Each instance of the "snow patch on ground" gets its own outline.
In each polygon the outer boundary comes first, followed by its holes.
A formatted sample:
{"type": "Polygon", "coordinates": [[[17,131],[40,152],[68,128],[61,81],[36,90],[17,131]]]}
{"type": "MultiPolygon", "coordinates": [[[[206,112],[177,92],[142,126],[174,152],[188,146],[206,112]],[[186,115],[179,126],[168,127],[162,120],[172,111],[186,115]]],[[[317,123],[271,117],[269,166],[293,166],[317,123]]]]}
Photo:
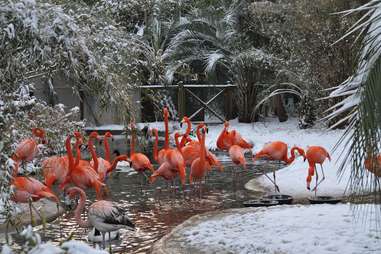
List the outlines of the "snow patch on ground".
{"type": "MultiPolygon", "coordinates": [[[[344,132],[344,130],[329,130],[323,127],[319,128],[303,129],[305,130],[298,129],[298,124],[297,119],[292,119],[286,122],[281,123],[276,119],[271,119],[264,122],[260,122],[252,124],[238,123],[236,120],[230,121],[230,129],[235,129],[240,133],[242,137],[254,144],[253,153],[258,152],[266,143],[274,141],[282,141],[286,143],[291,147],[295,145],[299,146],[306,150],[308,146],[315,145],[325,147],[332,157],[331,163],[327,160],[323,165],[326,178],[319,186],[318,191],[318,195],[326,195],[341,196],[343,195],[349,179],[349,171],[346,172],[340,180],[337,174],[340,163],[339,159],[340,151],[343,149],[339,147],[338,152],[333,153],[333,149],[338,140],[344,132]]],[[[277,183],[282,193],[292,195],[295,197],[304,197],[313,195],[306,188],[306,181],[308,165],[307,161],[303,161],[302,157],[298,157],[291,165],[287,166],[283,165],[284,168],[276,172],[277,179],[277,183]]],[[[210,126],[206,141],[207,146],[212,149],[216,149],[216,141],[224,125],[217,126],[210,126]]],[[[268,189],[273,190],[273,185],[265,176],[261,176],[252,184],[259,184],[268,189]]],[[[318,167],[319,178],[321,176],[320,165],[318,167]]],[[[311,183],[312,188],[315,183],[315,177],[311,183]]],[[[255,163],[266,163],[266,161],[259,161],[255,163]]]]}
{"type": "MultiPolygon", "coordinates": [[[[346,204],[335,205],[279,206],[254,210],[246,213],[230,214],[201,222],[191,226],[183,228],[175,235],[183,235],[182,245],[188,248],[195,248],[206,253],[329,253],[381,253],[380,239],[376,227],[376,221],[372,221],[366,226],[354,220],[350,205],[346,204]]],[[[377,218],[373,214],[370,218],[377,218]]],[[[378,205],[376,209],[381,209],[378,205]]]]}

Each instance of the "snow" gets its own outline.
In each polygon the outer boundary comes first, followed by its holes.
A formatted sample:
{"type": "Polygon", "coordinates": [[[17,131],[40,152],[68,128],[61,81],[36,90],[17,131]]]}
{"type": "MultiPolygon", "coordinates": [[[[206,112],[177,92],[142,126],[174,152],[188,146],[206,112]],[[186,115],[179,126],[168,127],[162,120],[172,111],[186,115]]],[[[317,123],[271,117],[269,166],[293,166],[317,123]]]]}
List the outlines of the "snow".
{"type": "MultiPolygon", "coordinates": [[[[374,214],[369,217],[373,219],[368,226],[354,220],[350,204],[325,205],[315,205],[279,206],[254,210],[244,213],[234,213],[196,223],[181,229],[178,233],[185,237],[181,244],[190,248],[196,248],[206,253],[333,253],[364,253],[381,253],[381,247],[374,214]]],[[[375,208],[379,210],[381,208],[378,204],[375,208]]]]}
{"type": "Polygon", "coordinates": [[[109,253],[107,251],[94,249],[83,242],[72,240],[70,241],[68,241],[62,244],[61,247],[66,250],[68,254],[105,254],[109,253]]]}

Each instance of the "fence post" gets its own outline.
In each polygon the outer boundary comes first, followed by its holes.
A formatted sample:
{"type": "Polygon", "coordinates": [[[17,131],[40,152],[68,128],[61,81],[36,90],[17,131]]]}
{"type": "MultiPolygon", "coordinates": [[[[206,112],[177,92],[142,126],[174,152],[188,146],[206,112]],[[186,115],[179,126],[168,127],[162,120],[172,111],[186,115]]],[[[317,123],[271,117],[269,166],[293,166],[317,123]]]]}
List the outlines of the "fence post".
{"type": "Polygon", "coordinates": [[[233,99],[232,93],[233,95],[232,87],[228,87],[225,89],[224,96],[224,107],[225,119],[228,120],[229,120],[233,118],[233,108],[234,104],[233,99]]]}
{"type": "Polygon", "coordinates": [[[185,96],[185,91],[184,89],[183,82],[179,82],[178,85],[178,112],[179,120],[183,120],[182,119],[185,115],[185,109],[186,105],[185,96]]]}

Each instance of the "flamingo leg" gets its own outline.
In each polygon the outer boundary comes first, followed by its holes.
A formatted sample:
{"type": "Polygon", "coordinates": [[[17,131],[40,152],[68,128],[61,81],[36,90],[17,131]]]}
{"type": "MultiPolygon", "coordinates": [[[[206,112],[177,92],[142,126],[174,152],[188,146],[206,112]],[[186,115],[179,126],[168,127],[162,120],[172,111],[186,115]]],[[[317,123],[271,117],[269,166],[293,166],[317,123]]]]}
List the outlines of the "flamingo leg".
{"type": "Polygon", "coordinates": [[[35,222],[34,224],[34,220],[32,208],[32,200],[30,197],[28,201],[29,205],[30,217],[31,221],[31,225],[34,226],[35,222]]]}
{"type": "Polygon", "coordinates": [[[101,232],[102,234],[102,241],[103,249],[107,248],[106,247],[105,242],[105,232],[101,232]]]}
{"type": "Polygon", "coordinates": [[[111,233],[109,230],[108,234],[109,238],[109,253],[112,253],[111,237],[111,233]]]}
{"type": "MultiPolygon", "coordinates": [[[[314,191],[316,191],[317,187],[325,180],[325,176],[323,168],[322,164],[321,166],[320,164],[322,173],[323,176],[321,180],[319,181],[321,182],[318,182],[313,190],[314,191]]],[[[317,169],[316,172],[317,174],[317,169]]]]}
{"type": "Polygon", "coordinates": [[[316,164],[315,167],[314,166],[316,175],[315,182],[315,186],[313,190],[315,193],[315,198],[317,196],[317,192],[318,180],[319,176],[318,178],[318,172],[316,168],[316,164]]]}

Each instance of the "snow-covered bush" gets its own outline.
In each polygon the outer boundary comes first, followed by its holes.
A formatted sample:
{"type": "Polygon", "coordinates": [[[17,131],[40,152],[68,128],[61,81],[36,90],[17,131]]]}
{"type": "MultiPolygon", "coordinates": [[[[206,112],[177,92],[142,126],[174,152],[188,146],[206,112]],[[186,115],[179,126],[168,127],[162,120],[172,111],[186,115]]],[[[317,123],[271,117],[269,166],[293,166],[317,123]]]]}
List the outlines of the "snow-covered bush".
{"type": "Polygon", "coordinates": [[[0,54],[2,58],[0,62],[0,90],[5,91],[17,91],[20,81],[29,80],[35,77],[43,77],[50,78],[59,73],[64,73],[70,81],[74,92],[82,92],[86,95],[97,95],[102,106],[109,106],[117,103],[120,110],[124,113],[129,112],[130,104],[129,88],[134,81],[134,70],[129,64],[131,55],[127,45],[127,33],[122,27],[118,25],[110,14],[101,9],[93,8],[80,1],[48,1],[22,0],[0,2],[0,31],[3,39],[0,45],[0,54]]]}
{"type": "Polygon", "coordinates": [[[44,102],[40,101],[34,97],[29,95],[30,84],[22,84],[16,92],[0,94],[0,194],[0,217],[4,219],[8,218],[13,210],[13,206],[9,201],[11,193],[10,184],[11,176],[11,172],[13,168],[11,157],[17,145],[22,139],[31,137],[31,128],[36,127],[42,128],[46,131],[47,143],[39,146],[40,150],[40,154],[37,159],[32,163],[33,167],[39,169],[40,162],[43,157],[64,152],[64,140],[68,134],[76,130],[80,130],[84,125],[84,121],[78,121],[78,109],[74,108],[65,112],[63,104],[59,104],[54,107],[50,107],[44,102]]]}
{"type": "Polygon", "coordinates": [[[69,240],[62,243],[58,246],[54,245],[50,242],[44,243],[41,238],[39,234],[33,231],[33,229],[30,225],[19,234],[24,238],[24,244],[21,250],[13,250],[7,245],[3,245],[1,249],[1,254],[27,253],[30,254],[39,254],[43,253],[56,254],[107,254],[108,252],[90,247],[90,246],[83,242],[73,240],[69,240]]]}

